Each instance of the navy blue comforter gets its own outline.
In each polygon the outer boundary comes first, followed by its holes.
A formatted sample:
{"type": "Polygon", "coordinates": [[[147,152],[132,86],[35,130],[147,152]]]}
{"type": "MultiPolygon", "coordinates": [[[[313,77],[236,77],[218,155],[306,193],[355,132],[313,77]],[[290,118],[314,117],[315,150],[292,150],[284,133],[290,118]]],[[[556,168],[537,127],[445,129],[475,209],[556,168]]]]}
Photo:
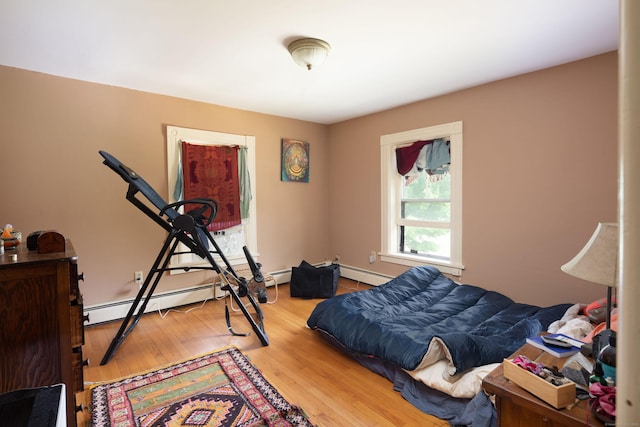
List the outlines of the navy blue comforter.
{"type": "Polygon", "coordinates": [[[474,286],[457,284],[432,267],[415,267],[383,285],[363,291],[339,295],[319,303],[311,314],[307,322],[310,328],[324,332],[349,349],[363,355],[376,357],[409,370],[417,369],[427,354],[432,339],[437,338],[443,341],[450,354],[450,360],[456,368],[454,374],[476,366],[502,361],[525,343],[526,338],[546,330],[550,323],[561,318],[571,304],[562,304],[544,308],[518,303],[501,294],[474,286]]]}

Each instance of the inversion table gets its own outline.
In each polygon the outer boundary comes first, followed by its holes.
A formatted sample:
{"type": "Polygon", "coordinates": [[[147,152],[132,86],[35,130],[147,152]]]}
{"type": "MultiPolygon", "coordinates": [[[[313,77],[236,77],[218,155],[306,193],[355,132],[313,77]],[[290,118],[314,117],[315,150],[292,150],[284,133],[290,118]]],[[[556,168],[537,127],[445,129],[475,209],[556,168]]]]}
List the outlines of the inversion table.
{"type": "MultiPolygon", "coordinates": [[[[217,201],[207,198],[190,199],[169,204],[136,172],[105,151],[98,151],[104,159],[104,164],[113,170],[129,184],[125,199],[129,201],[169,233],[156,259],[120,327],[103,357],[101,365],[106,364],[131,331],[135,328],[162,276],[167,271],[179,269],[187,271],[191,269],[212,270],[217,273],[221,281],[222,287],[238,305],[263,345],[267,346],[269,342],[263,323],[263,313],[254,296],[256,294],[260,302],[266,302],[266,293],[263,276],[260,271],[260,264],[255,263],[247,247],[243,249],[253,276],[250,283],[243,277],[238,276],[207,228],[217,213],[217,201]],[[193,253],[208,261],[210,265],[181,267],[168,267],[172,256],[186,253],[193,253]],[[245,296],[255,311],[253,316],[240,298],[245,296]],[[177,251],[178,243],[183,243],[190,251],[177,251]],[[224,268],[213,258],[215,253],[222,261],[224,268]],[[179,209],[185,210],[189,207],[194,207],[186,213],[181,213],[179,209]],[[160,211],[155,211],[152,206],[160,211]]],[[[231,326],[228,306],[225,306],[225,315],[228,328],[233,335],[245,336],[250,334],[235,333],[231,326]]]]}

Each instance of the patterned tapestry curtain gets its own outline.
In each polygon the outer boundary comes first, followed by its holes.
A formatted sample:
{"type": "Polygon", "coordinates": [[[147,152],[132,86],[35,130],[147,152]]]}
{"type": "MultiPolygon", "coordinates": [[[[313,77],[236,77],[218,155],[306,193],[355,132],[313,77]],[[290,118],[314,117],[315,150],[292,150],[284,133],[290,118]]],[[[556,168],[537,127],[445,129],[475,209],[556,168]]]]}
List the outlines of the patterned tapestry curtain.
{"type": "Polygon", "coordinates": [[[218,212],[212,224],[207,228],[211,231],[219,231],[241,224],[240,201],[240,189],[238,167],[238,156],[239,146],[221,146],[193,144],[182,141],[182,164],[183,194],[184,200],[195,198],[212,198],[218,202],[218,212]]]}
{"type": "Polygon", "coordinates": [[[443,138],[424,141],[417,141],[409,146],[396,148],[397,172],[406,177],[419,174],[424,171],[431,177],[440,177],[448,173],[450,162],[450,151],[449,142],[443,138]]]}

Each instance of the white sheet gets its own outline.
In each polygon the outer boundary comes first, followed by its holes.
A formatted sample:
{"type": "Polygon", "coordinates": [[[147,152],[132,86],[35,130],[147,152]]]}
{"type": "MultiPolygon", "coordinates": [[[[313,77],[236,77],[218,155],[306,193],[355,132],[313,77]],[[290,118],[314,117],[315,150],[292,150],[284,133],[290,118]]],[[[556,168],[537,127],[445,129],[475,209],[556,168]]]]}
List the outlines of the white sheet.
{"type": "Polygon", "coordinates": [[[449,376],[448,370],[449,366],[448,360],[442,359],[424,368],[412,371],[406,371],[409,375],[433,389],[437,390],[457,398],[473,398],[481,389],[483,378],[501,364],[499,363],[489,364],[474,368],[454,377],[449,376]]]}
{"type": "MultiPolygon", "coordinates": [[[[472,398],[482,390],[482,379],[501,363],[493,363],[474,368],[458,375],[451,375],[455,370],[450,353],[442,341],[434,337],[418,369],[406,372],[416,380],[422,382],[429,387],[457,398],[472,398]]],[[[548,333],[562,333],[580,340],[593,328],[586,317],[579,314],[582,307],[580,304],[576,304],[567,310],[562,318],[549,326],[548,333]]]]}

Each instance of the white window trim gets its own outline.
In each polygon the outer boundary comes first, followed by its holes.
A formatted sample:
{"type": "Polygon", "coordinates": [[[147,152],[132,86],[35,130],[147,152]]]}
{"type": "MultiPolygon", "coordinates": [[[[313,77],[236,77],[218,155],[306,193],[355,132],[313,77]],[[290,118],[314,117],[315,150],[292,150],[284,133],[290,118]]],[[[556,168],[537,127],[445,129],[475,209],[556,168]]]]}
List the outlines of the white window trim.
{"type": "MultiPolygon", "coordinates": [[[[177,177],[181,146],[181,141],[211,145],[233,145],[247,148],[247,164],[249,171],[252,196],[249,206],[249,218],[242,221],[242,227],[244,238],[243,246],[247,246],[255,260],[258,261],[259,255],[257,249],[257,220],[256,197],[257,192],[256,185],[256,167],[255,136],[239,135],[171,126],[167,126],[167,164],[169,203],[175,202],[174,195],[174,189],[177,177]]],[[[173,268],[200,266],[208,265],[208,262],[195,255],[187,254],[172,257],[169,266],[173,268]]],[[[223,251],[223,253],[231,265],[246,264],[246,259],[243,253],[231,256],[223,251]]],[[[178,250],[188,250],[181,242],[178,250]]],[[[171,270],[172,273],[182,273],[186,270],[171,270]]],[[[216,243],[221,244],[216,237],[216,243]]]]}
{"type": "Polygon", "coordinates": [[[381,261],[411,266],[434,265],[443,272],[457,276],[461,276],[464,268],[462,261],[462,135],[462,121],[411,130],[387,135],[382,135],[380,139],[381,155],[381,196],[382,242],[381,261]],[[397,246],[398,236],[397,219],[400,215],[399,208],[400,195],[398,191],[402,178],[397,171],[395,148],[402,145],[407,145],[419,140],[429,140],[437,138],[446,138],[450,139],[451,155],[450,173],[451,177],[451,201],[452,205],[451,218],[451,261],[447,262],[399,252],[397,246]]]}

